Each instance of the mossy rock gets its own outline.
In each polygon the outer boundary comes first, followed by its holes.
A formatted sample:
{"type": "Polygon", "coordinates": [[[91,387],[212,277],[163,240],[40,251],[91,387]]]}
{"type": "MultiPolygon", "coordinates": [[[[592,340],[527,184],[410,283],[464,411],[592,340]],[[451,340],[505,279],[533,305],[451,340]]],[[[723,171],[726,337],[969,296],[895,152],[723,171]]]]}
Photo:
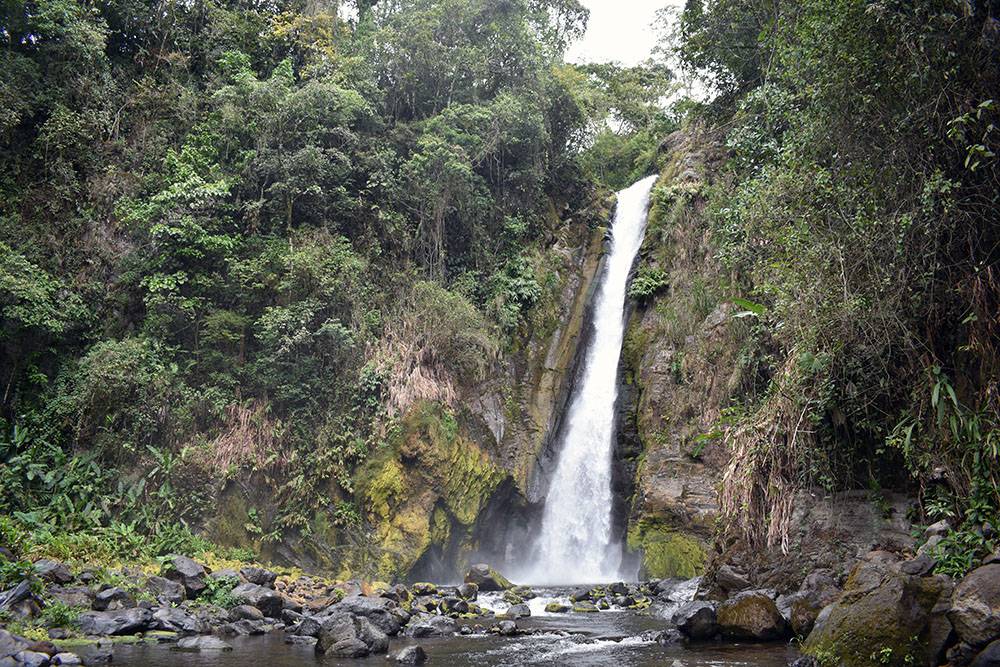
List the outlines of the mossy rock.
{"type": "Polygon", "coordinates": [[[548,613],[565,613],[570,610],[570,606],[557,602],[551,602],[546,605],[545,610],[548,613]]]}
{"type": "Polygon", "coordinates": [[[506,602],[511,605],[515,605],[524,603],[524,599],[512,590],[508,590],[503,593],[502,599],[506,602]]]}
{"type": "Polygon", "coordinates": [[[945,576],[920,577],[902,574],[890,563],[864,562],[856,566],[840,599],[821,615],[812,631],[803,644],[803,652],[814,657],[823,665],[842,665],[846,667],[865,667],[875,664],[901,667],[939,664],[951,627],[937,603],[950,597],[952,585],[945,576]]]}
{"type": "Polygon", "coordinates": [[[699,539],[676,531],[657,521],[642,520],[628,531],[628,545],[630,549],[642,551],[642,567],[646,577],[657,579],[672,578],[692,578],[703,574],[706,560],[706,548],[699,539]]]}
{"type": "Polygon", "coordinates": [[[572,611],[578,613],[595,613],[600,611],[598,607],[593,603],[589,601],[582,600],[574,603],[572,607],[572,611]]]}
{"type": "Polygon", "coordinates": [[[748,591],[722,603],[717,610],[717,621],[723,634],[730,638],[768,641],[785,637],[790,633],[787,622],[779,611],[775,602],[768,594],[756,591],[748,591]]]}

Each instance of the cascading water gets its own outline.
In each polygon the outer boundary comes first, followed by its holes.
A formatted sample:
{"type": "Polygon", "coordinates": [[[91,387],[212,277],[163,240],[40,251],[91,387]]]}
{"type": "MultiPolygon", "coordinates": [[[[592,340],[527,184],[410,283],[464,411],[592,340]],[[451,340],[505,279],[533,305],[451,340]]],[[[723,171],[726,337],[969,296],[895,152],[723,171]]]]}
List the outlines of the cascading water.
{"type": "Polygon", "coordinates": [[[610,582],[620,577],[620,548],[612,544],[612,476],[615,406],[618,390],[617,376],[624,334],[624,308],[628,277],[644,236],[650,191],[657,178],[654,174],[619,192],[616,213],[611,229],[611,241],[602,282],[596,295],[593,312],[593,335],[585,357],[581,382],[574,390],[560,441],[558,461],[545,503],[536,560],[528,577],[532,583],[560,584],[610,582]]]}

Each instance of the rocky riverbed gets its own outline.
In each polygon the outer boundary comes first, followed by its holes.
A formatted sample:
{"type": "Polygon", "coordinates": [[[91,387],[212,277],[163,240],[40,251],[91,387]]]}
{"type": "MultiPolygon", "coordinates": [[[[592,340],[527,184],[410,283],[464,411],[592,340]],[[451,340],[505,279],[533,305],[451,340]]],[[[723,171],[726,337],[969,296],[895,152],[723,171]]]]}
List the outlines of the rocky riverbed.
{"type": "Polygon", "coordinates": [[[37,561],[30,577],[0,595],[0,616],[8,627],[0,631],[0,667],[115,663],[129,665],[237,665],[252,660],[270,665],[345,664],[389,658],[399,664],[499,665],[552,663],[646,665],[800,665],[995,665],[1000,631],[1000,558],[992,556],[959,583],[933,572],[933,562],[924,553],[908,559],[877,550],[864,556],[843,581],[819,569],[808,576],[798,591],[781,595],[770,589],[754,589],[739,570],[724,565],[709,579],[670,579],[576,587],[516,586],[487,565],[473,566],[461,584],[368,584],[283,575],[256,565],[213,571],[188,557],[172,556],[156,574],[127,570],[117,573],[121,586],[52,560],[37,561]],[[799,658],[799,640],[807,655],[799,658]]]}

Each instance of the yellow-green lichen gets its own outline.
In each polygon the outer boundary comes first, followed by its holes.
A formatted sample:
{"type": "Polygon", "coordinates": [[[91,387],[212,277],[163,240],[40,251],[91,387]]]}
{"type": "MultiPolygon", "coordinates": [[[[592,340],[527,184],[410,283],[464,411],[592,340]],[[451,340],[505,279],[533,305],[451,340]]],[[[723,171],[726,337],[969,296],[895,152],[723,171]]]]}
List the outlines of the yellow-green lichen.
{"type": "Polygon", "coordinates": [[[630,549],[641,551],[643,569],[648,577],[655,578],[679,577],[689,578],[701,575],[704,571],[706,556],[705,547],[699,539],[676,531],[659,522],[643,520],[639,522],[628,531],[628,545],[630,549]]]}

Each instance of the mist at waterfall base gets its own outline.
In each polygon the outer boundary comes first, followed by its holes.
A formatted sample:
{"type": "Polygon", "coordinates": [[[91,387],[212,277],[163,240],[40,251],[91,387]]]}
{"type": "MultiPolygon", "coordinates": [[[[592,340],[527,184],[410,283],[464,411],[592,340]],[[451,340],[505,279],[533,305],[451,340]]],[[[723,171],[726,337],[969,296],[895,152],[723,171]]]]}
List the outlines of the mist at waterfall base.
{"type": "Polygon", "coordinates": [[[572,387],[569,407],[556,443],[557,463],[550,480],[537,539],[532,548],[532,557],[515,574],[519,582],[534,584],[606,583],[635,576],[622,574],[622,546],[612,536],[612,472],[616,422],[615,418],[618,389],[618,372],[625,327],[625,304],[628,278],[644,237],[650,193],[656,179],[654,174],[618,193],[615,216],[610,229],[610,241],[603,271],[593,304],[591,339],[585,355],[578,385],[572,387]]]}

